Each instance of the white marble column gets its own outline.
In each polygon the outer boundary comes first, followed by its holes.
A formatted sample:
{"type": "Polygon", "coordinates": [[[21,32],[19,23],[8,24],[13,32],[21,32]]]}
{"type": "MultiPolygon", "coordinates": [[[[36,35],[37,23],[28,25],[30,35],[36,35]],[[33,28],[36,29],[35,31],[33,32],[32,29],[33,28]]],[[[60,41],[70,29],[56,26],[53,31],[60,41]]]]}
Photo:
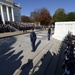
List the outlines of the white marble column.
{"type": "Polygon", "coordinates": [[[7,16],[8,21],[10,21],[9,11],[8,6],[6,6],[7,16]]]}
{"type": "Polygon", "coordinates": [[[13,8],[11,8],[12,20],[14,23],[14,13],[13,8]]]}
{"type": "Polygon", "coordinates": [[[3,22],[4,25],[5,23],[5,22],[3,10],[3,6],[0,4],[1,13],[1,17],[3,22]]]}

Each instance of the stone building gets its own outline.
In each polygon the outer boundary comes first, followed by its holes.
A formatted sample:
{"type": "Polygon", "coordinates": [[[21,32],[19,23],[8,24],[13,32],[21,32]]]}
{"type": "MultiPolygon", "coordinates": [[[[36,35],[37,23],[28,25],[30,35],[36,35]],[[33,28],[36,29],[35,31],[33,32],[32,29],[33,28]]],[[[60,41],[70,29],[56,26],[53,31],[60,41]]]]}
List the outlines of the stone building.
{"type": "Polygon", "coordinates": [[[13,2],[13,0],[0,0],[0,23],[3,22],[5,24],[6,21],[15,22],[13,21],[17,22],[21,22],[21,16],[20,9],[21,9],[20,5],[13,2]]]}

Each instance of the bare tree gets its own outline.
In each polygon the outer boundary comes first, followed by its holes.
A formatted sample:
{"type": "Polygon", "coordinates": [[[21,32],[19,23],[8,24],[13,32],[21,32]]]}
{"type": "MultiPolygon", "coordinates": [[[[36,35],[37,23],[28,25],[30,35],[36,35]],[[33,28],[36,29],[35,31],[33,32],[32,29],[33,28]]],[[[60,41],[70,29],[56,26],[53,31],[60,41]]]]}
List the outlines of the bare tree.
{"type": "Polygon", "coordinates": [[[31,19],[33,19],[34,22],[40,22],[42,26],[43,25],[50,25],[51,23],[51,16],[49,12],[46,8],[41,8],[43,9],[36,10],[30,13],[32,14],[30,14],[31,16],[30,15],[31,19]]]}

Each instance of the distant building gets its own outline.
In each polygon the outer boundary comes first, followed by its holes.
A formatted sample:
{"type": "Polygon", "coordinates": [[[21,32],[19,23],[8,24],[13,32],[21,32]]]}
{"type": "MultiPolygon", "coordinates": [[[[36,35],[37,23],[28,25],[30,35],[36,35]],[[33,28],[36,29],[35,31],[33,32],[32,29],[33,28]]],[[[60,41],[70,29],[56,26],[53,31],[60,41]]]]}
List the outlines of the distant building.
{"type": "Polygon", "coordinates": [[[13,2],[13,0],[0,0],[0,22],[3,22],[5,24],[6,21],[15,22],[13,21],[17,22],[21,22],[21,16],[20,9],[21,9],[20,5],[13,2]]]}

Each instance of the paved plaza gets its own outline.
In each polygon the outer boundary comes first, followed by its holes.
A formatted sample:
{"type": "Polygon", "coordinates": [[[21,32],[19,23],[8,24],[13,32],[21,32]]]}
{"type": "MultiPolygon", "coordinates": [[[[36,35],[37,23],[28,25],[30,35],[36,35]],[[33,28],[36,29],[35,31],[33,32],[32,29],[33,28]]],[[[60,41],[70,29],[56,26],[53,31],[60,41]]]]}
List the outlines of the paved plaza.
{"type": "MultiPolygon", "coordinates": [[[[53,75],[59,75],[61,74],[57,71],[56,71],[56,66],[58,62],[56,62],[60,59],[59,58],[60,55],[58,51],[60,46],[61,42],[51,37],[51,39],[49,42],[47,39],[47,31],[46,30],[42,31],[37,31],[36,33],[37,37],[36,46],[36,51],[34,52],[30,51],[32,50],[31,46],[30,37],[30,33],[20,35],[4,38],[0,39],[0,74],[3,75],[33,75],[33,70],[34,72],[34,75],[44,75],[43,72],[44,74],[44,70],[45,71],[45,75],[48,75],[48,74],[53,75]],[[46,54],[47,54],[46,58],[42,61],[41,62],[44,68],[43,67],[40,71],[40,66],[39,66],[39,70],[34,69],[36,70],[35,71],[32,69],[36,68],[38,67],[34,67],[37,65],[38,62],[38,66],[40,64],[39,62],[45,53],[46,54]],[[46,72],[45,68],[46,69],[48,63],[50,63],[51,67],[49,67],[50,69],[53,65],[54,67],[54,68],[49,74],[49,70],[48,72],[49,68],[46,72]],[[25,67],[28,62],[31,62],[32,64],[30,66],[25,69],[25,67]],[[57,73],[58,74],[53,74],[55,73],[55,70],[57,73]],[[52,62],[49,61],[52,59],[52,62]],[[28,60],[33,60],[31,61],[28,60]],[[43,64],[44,61],[44,66],[43,64]],[[47,60],[47,64],[46,62],[47,60]],[[41,70],[41,74],[40,72],[41,70]]],[[[62,69],[60,72],[63,73],[62,69]]],[[[59,63],[61,63],[60,61],[59,63]]]]}
{"type": "MultiPolygon", "coordinates": [[[[6,38],[0,39],[0,61],[1,73],[0,74],[5,75],[12,75],[15,71],[16,70],[22,66],[23,64],[27,63],[27,62],[30,57],[33,58],[31,56],[36,53],[37,50],[38,52],[38,48],[36,49],[35,53],[31,52],[31,44],[29,34],[30,36],[29,32],[28,34],[26,34],[15,36],[10,37],[6,38]],[[9,69],[10,67],[10,71],[9,69]]],[[[37,40],[36,43],[38,46],[42,44],[40,43],[44,43],[43,42],[48,40],[46,40],[47,38],[47,32],[36,32],[37,36],[37,40]],[[41,42],[38,41],[42,40],[41,41],[41,42]]]]}

